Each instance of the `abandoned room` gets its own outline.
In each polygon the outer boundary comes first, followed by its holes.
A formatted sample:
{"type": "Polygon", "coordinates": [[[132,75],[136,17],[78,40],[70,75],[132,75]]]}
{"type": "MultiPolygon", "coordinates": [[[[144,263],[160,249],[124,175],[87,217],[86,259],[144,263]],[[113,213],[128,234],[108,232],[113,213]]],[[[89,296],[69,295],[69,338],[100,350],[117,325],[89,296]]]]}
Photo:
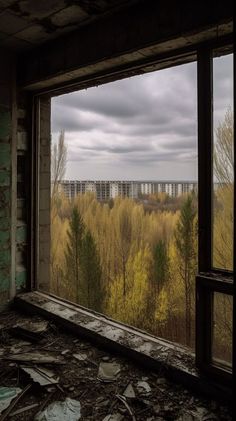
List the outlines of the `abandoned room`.
{"type": "Polygon", "coordinates": [[[234,404],[233,380],[235,376],[235,245],[234,129],[234,74],[233,2],[229,0],[210,2],[135,0],[0,0],[0,420],[32,420],[157,421],[166,420],[187,421],[234,420],[234,404]]]}

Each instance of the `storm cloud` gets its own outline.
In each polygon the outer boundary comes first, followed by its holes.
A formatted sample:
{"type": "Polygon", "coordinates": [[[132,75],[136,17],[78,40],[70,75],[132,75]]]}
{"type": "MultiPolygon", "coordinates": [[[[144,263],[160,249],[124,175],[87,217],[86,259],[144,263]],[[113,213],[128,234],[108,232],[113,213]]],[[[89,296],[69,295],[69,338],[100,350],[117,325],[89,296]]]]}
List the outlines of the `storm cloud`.
{"type": "MultiPolygon", "coordinates": [[[[52,134],[53,142],[57,140],[59,131],[64,129],[68,153],[66,178],[77,179],[181,179],[192,180],[197,178],[197,67],[196,62],[173,68],[134,77],[58,97],[52,99],[52,134]]],[[[226,109],[232,102],[232,55],[214,60],[214,117],[215,125],[223,119],[226,109]]]]}

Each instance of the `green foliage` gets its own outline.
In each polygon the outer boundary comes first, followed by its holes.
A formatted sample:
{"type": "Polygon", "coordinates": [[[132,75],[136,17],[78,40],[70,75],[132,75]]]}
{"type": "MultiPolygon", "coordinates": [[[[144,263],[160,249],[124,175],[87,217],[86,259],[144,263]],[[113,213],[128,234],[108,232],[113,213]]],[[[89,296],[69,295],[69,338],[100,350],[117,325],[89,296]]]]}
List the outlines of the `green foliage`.
{"type": "Polygon", "coordinates": [[[82,241],[81,251],[80,258],[80,263],[79,263],[81,272],[82,286],[83,300],[80,304],[97,311],[102,311],[102,304],[103,292],[101,282],[101,271],[100,260],[95,242],[89,230],[87,229],[84,234],[82,241]]]}
{"type": "Polygon", "coordinates": [[[63,197],[57,201],[57,205],[52,212],[51,279],[51,292],[112,317],[123,322],[146,330],[152,334],[185,344],[193,345],[194,329],[194,284],[195,280],[197,243],[196,238],[197,223],[196,198],[192,195],[182,198],[180,211],[174,212],[162,211],[147,213],[141,204],[129,199],[115,199],[112,207],[98,202],[92,193],[79,195],[73,203],[69,202],[63,197]]]}
{"type": "Polygon", "coordinates": [[[154,248],[153,255],[153,281],[155,289],[159,292],[157,293],[159,293],[163,285],[165,285],[167,281],[169,278],[169,263],[168,250],[166,242],[162,239],[157,242],[157,243],[154,248]]]}
{"type": "Polygon", "coordinates": [[[81,277],[79,265],[80,261],[80,257],[84,232],[84,224],[81,216],[77,208],[73,206],[71,218],[69,224],[69,229],[67,234],[68,236],[68,241],[65,254],[66,258],[66,270],[67,276],[71,283],[75,286],[76,292],[76,301],[79,302],[81,294],[81,277]]]}
{"type": "MultiPolygon", "coordinates": [[[[79,196],[71,203],[60,193],[52,197],[51,218],[51,292],[105,314],[120,321],[148,331],[149,333],[192,346],[194,341],[194,289],[197,266],[197,213],[196,196],[192,194],[173,199],[161,194],[152,197],[152,206],[148,208],[145,204],[128,199],[117,198],[106,203],[99,203],[92,192],[79,196]]],[[[220,157],[214,157],[216,174],[221,184],[215,193],[214,224],[214,265],[223,268],[232,268],[233,246],[232,242],[233,216],[232,143],[232,115],[229,111],[224,122],[220,125],[217,134],[217,150],[220,157]]],[[[214,328],[215,344],[214,352],[217,357],[230,359],[232,331],[232,301],[228,296],[215,297],[215,305],[217,309],[214,328]]]]}
{"type": "Polygon", "coordinates": [[[196,223],[196,209],[194,205],[194,199],[192,195],[188,195],[185,200],[182,206],[179,220],[176,226],[174,237],[178,260],[178,270],[184,286],[185,300],[185,312],[186,334],[186,344],[190,346],[191,342],[192,334],[191,324],[192,320],[191,313],[195,278],[197,267],[197,253],[196,240],[197,236],[196,223]]]}
{"type": "Polygon", "coordinates": [[[233,132],[234,132],[233,115],[232,108],[229,107],[222,122],[218,126],[215,133],[214,152],[214,176],[218,183],[218,187],[215,192],[213,204],[214,215],[213,222],[213,266],[219,268],[229,270],[233,270],[233,213],[234,167],[233,132]]]}

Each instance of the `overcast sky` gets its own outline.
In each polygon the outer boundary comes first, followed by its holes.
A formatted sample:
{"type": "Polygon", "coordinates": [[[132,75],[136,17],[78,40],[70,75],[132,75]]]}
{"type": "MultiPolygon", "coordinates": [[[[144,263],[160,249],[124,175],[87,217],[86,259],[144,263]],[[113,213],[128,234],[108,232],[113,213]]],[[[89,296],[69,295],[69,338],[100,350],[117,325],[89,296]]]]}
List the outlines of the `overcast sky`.
{"type": "MultiPolygon", "coordinates": [[[[104,179],[197,180],[197,69],[196,62],[172,68],[142,75],[54,98],[52,100],[52,140],[57,141],[59,131],[64,129],[68,152],[66,178],[71,179],[104,179]]],[[[233,55],[220,58],[214,60],[214,116],[215,126],[223,117],[228,105],[233,104],[233,55]]]]}

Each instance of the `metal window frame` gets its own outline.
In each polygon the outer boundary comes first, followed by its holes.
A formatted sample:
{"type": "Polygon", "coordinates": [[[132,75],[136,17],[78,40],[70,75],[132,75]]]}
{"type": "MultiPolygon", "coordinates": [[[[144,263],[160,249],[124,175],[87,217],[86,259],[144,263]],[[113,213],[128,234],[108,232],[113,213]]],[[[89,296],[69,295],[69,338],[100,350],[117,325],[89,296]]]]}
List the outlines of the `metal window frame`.
{"type": "Polygon", "coordinates": [[[232,386],[232,372],[228,367],[218,364],[213,360],[212,355],[213,331],[213,297],[216,292],[228,295],[233,296],[233,281],[229,279],[221,279],[208,275],[199,274],[196,278],[196,365],[201,371],[209,376],[213,379],[222,383],[228,386],[232,386]]]}
{"type": "MultiPolygon", "coordinates": [[[[198,50],[198,57],[197,61],[198,69],[198,179],[199,183],[198,194],[198,210],[199,232],[198,254],[199,272],[196,278],[196,365],[202,372],[215,379],[224,383],[229,386],[232,386],[232,380],[235,375],[235,324],[233,321],[233,352],[232,371],[230,372],[223,366],[216,365],[212,358],[213,313],[213,298],[214,292],[219,292],[233,296],[233,308],[234,316],[233,320],[235,320],[235,284],[234,280],[235,268],[235,243],[236,229],[234,224],[234,255],[233,271],[217,269],[213,268],[212,258],[213,254],[213,141],[213,48],[203,48],[198,50]]],[[[236,191],[234,182],[234,221],[235,217],[236,191]]],[[[234,146],[235,144],[235,134],[234,136],[234,146]]]]}
{"type": "MultiPolygon", "coordinates": [[[[196,365],[202,373],[230,385],[233,376],[224,370],[212,365],[211,358],[212,314],[213,309],[212,296],[215,291],[222,292],[233,295],[233,301],[234,321],[236,316],[235,293],[235,283],[228,280],[232,277],[232,273],[228,271],[222,271],[218,269],[212,270],[212,196],[213,152],[213,76],[212,61],[214,48],[221,46],[223,54],[228,51],[228,45],[233,42],[231,37],[221,43],[217,41],[199,45],[187,52],[193,57],[192,62],[197,56],[198,134],[198,200],[199,240],[198,245],[199,267],[199,274],[196,279],[196,365]]],[[[38,261],[38,222],[39,202],[38,197],[40,118],[40,97],[45,95],[53,96],[82,89],[97,84],[128,77],[128,73],[135,74],[131,64],[129,69],[119,72],[95,77],[87,81],[82,80],[73,85],[56,87],[48,91],[34,93],[33,98],[32,163],[32,190],[31,213],[32,217],[31,230],[34,234],[31,238],[31,284],[29,289],[37,291],[38,279],[37,269],[38,261]]],[[[232,372],[234,376],[236,360],[234,351],[232,372]]],[[[236,191],[234,185],[234,218],[236,205],[236,191]]],[[[236,345],[234,328],[233,338],[234,350],[236,345]]],[[[234,245],[236,236],[236,229],[234,223],[234,245]]],[[[142,73],[141,63],[137,73],[142,73]]],[[[236,261],[236,257],[234,252],[234,269],[236,261]]]]}

